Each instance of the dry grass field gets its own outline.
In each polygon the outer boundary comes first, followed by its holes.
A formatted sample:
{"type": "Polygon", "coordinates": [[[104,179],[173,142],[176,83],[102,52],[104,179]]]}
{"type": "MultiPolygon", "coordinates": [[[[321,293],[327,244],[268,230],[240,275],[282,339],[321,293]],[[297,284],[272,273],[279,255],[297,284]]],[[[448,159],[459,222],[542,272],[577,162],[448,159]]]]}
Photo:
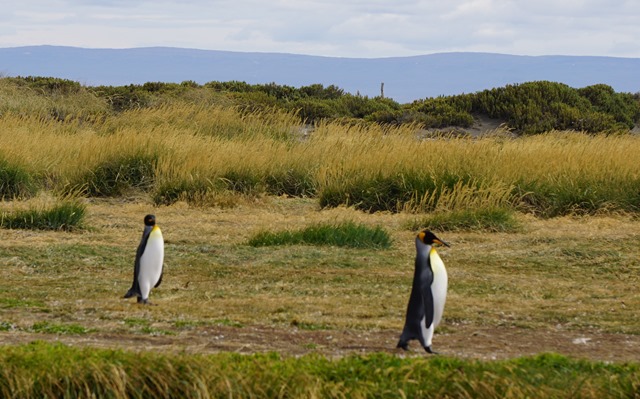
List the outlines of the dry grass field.
{"type": "MultiPolygon", "coordinates": [[[[0,229],[0,308],[2,312],[0,340],[3,344],[45,340],[84,346],[195,353],[230,351],[245,353],[277,351],[283,354],[322,353],[333,357],[352,353],[393,352],[402,326],[412,277],[414,232],[406,228],[417,216],[409,213],[365,213],[344,207],[320,209],[315,200],[269,196],[237,197],[233,208],[197,208],[180,201],[170,206],[154,206],[145,197],[87,200],[86,229],[71,232],[0,229]],[[258,231],[302,228],[313,223],[347,220],[385,228],[394,240],[390,250],[313,246],[250,247],[246,241],[258,231]],[[145,213],[155,213],[166,240],[165,276],[162,285],[151,293],[152,306],[143,306],[121,298],[131,283],[133,260],[145,213]]],[[[627,361],[640,357],[640,295],[637,291],[640,273],[640,221],[628,215],[618,215],[540,219],[520,214],[521,230],[513,233],[437,232],[452,245],[440,251],[450,274],[450,287],[444,321],[434,338],[434,347],[445,355],[483,359],[506,358],[551,351],[581,358],[627,361]]],[[[411,354],[424,355],[414,343],[411,354]]]]}

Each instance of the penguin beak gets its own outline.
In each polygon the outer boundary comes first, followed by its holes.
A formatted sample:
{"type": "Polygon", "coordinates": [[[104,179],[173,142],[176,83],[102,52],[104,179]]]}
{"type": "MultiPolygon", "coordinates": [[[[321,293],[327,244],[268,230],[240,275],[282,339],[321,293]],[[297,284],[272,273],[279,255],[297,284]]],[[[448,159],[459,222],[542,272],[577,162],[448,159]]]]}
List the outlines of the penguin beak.
{"type": "Polygon", "coordinates": [[[437,243],[444,246],[449,247],[451,246],[446,242],[439,239],[434,239],[434,243],[437,243]]]}

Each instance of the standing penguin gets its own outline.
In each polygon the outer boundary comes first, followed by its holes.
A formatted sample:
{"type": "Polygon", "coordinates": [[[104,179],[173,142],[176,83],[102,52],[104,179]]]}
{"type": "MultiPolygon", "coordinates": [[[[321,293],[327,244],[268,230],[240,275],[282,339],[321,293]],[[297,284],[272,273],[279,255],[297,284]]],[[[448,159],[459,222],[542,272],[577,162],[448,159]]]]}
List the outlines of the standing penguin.
{"type": "Polygon", "coordinates": [[[132,286],[125,295],[124,298],[128,298],[136,296],[138,303],[149,304],[148,299],[151,289],[159,286],[162,280],[163,270],[164,248],[164,240],[160,229],[156,224],[156,220],[154,215],[145,215],[144,220],[145,226],[140,244],[137,249],[134,266],[134,276],[132,286]]]}
{"type": "Polygon", "coordinates": [[[432,351],[431,346],[435,327],[440,323],[444,308],[447,293],[448,279],[447,273],[443,262],[435,250],[434,244],[450,245],[439,239],[430,230],[423,230],[415,237],[416,249],[415,268],[412,288],[406,314],[405,326],[396,347],[407,350],[409,341],[416,338],[428,353],[437,353],[432,351]]]}

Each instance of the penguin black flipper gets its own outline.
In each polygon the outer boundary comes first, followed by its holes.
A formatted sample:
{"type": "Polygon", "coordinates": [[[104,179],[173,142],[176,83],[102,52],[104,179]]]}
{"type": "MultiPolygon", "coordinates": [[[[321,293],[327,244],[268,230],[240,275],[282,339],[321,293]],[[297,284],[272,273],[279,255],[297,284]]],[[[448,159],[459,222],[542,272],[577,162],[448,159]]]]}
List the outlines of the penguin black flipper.
{"type": "Polygon", "coordinates": [[[161,273],[157,283],[154,286],[154,288],[157,288],[161,284],[163,277],[163,273],[161,273]]]}
{"type": "Polygon", "coordinates": [[[140,259],[146,248],[147,243],[150,234],[153,228],[152,226],[145,226],[141,240],[141,241],[137,249],[136,254],[134,265],[134,272],[132,286],[127,292],[123,298],[129,298],[135,296],[141,296],[138,280],[139,271],[140,267],[140,259]]]}

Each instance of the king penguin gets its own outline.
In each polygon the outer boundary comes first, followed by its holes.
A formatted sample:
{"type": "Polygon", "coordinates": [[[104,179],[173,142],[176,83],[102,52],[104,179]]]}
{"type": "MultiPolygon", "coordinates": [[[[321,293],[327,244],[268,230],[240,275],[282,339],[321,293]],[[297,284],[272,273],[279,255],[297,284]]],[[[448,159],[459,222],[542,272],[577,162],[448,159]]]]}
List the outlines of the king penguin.
{"type": "Polygon", "coordinates": [[[144,229],[141,241],[137,249],[134,266],[134,274],[132,286],[125,295],[124,298],[128,298],[136,296],[138,303],[149,304],[148,298],[151,289],[159,286],[162,280],[163,272],[164,248],[164,240],[160,228],[156,224],[156,220],[155,216],[150,214],[144,217],[144,229]]]}
{"type": "Polygon", "coordinates": [[[406,314],[406,320],[397,347],[407,350],[409,341],[416,338],[428,353],[435,353],[431,347],[434,330],[440,322],[443,314],[448,284],[448,276],[443,262],[435,250],[435,243],[449,247],[449,244],[439,239],[429,230],[420,231],[415,239],[416,249],[415,267],[412,288],[406,314]]]}

